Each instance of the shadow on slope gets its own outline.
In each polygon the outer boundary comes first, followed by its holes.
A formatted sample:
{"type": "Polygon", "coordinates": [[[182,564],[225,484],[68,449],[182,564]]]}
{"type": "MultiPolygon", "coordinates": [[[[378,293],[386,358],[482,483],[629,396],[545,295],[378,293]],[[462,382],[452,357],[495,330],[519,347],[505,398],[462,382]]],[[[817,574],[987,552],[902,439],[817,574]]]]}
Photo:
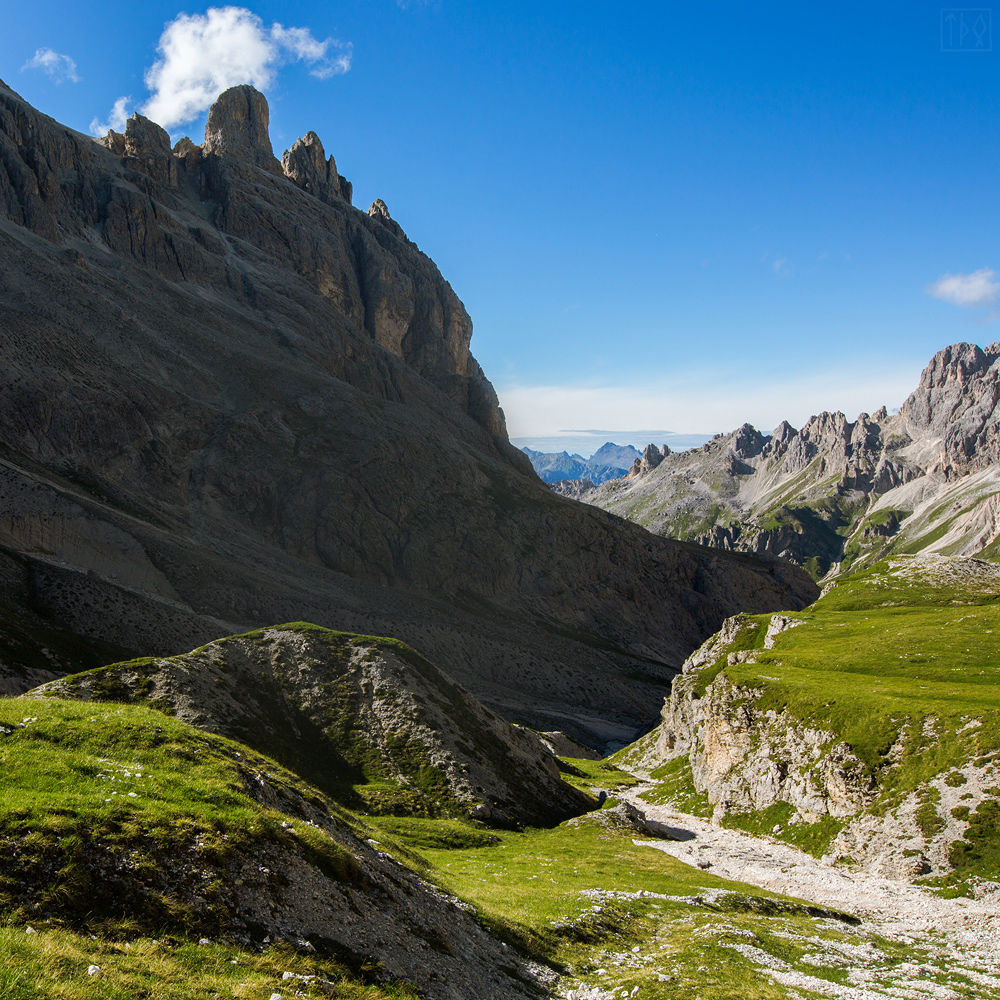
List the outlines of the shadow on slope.
{"type": "Polygon", "coordinates": [[[593,799],[561,780],[558,762],[535,733],[504,721],[404,643],[391,639],[336,632],[304,623],[294,623],[218,640],[182,656],[133,660],[50,683],[33,693],[99,700],[144,702],[198,727],[233,738],[276,759],[351,808],[378,814],[469,817],[495,825],[548,825],[591,808],[593,799]]]}

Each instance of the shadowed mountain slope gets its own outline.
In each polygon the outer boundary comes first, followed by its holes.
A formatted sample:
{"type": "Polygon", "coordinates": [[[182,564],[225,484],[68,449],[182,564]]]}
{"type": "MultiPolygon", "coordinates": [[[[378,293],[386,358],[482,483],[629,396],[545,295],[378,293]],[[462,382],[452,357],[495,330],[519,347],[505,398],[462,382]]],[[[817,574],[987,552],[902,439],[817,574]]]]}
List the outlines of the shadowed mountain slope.
{"type": "Polygon", "coordinates": [[[494,825],[549,825],[593,807],[588,796],[561,780],[558,762],[535,733],[504,721],[403,643],[396,640],[334,632],[301,622],[219,640],[186,654],[166,659],[148,658],[113,665],[44,685],[35,694],[102,700],[147,702],[190,724],[229,737],[269,755],[343,803],[366,812],[413,815],[467,815],[494,825]]]}
{"type": "Polygon", "coordinates": [[[210,113],[204,147],[182,139],[171,151],[164,131],[139,115],[100,143],[60,126],[0,84],[0,555],[9,598],[0,631],[40,619],[69,638],[58,646],[2,653],[8,677],[40,657],[57,671],[78,668],[72,636],[112,645],[127,655],[167,655],[257,626],[301,620],[360,633],[399,636],[499,711],[541,729],[565,729],[592,742],[627,739],[645,723],[684,656],[734,612],[802,607],[816,593],[798,569],[670,543],[601,511],[552,495],[508,441],[496,396],[469,351],[471,321],[453,290],[377,200],[366,215],[349,204],[350,188],[311,132],[277,161],[269,145],[265,99],[249,86],[225,92],[210,113]]]}

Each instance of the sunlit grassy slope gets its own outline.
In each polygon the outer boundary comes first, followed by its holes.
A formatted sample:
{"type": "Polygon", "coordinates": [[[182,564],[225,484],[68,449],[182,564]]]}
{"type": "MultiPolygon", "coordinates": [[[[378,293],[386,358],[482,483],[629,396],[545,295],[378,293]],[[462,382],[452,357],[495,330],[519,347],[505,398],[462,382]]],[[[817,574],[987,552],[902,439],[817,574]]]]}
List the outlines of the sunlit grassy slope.
{"type": "MultiPolygon", "coordinates": [[[[350,864],[337,844],[292,816],[261,806],[245,793],[244,769],[265,769],[273,782],[313,802],[320,794],[275,763],[240,745],[193,729],[144,706],[31,699],[0,700],[0,767],[5,778],[0,795],[0,996],[14,1000],[97,1000],[101,998],[232,998],[340,996],[346,1000],[385,1000],[418,996],[412,989],[289,945],[249,946],[228,938],[213,921],[214,879],[198,886],[208,907],[192,908],[183,893],[156,877],[157,867],[198,848],[198,867],[210,875],[230,850],[293,838],[313,851],[320,864],[350,879],[350,864]],[[109,896],[88,861],[88,846],[95,841],[132,858],[150,887],[143,903],[109,896]]],[[[563,975],[566,988],[594,986],[643,998],[776,1000],[791,995],[774,973],[802,975],[794,995],[817,998],[849,982],[845,955],[874,982],[896,983],[911,961],[929,962],[927,975],[975,997],[986,996],[959,971],[939,965],[929,942],[884,941],[841,917],[688,867],[662,852],[635,842],[636,832],[612,817],[615,787],[634,783],[633,777],[604,762],[569,760],[563,764],[579,783],[612,792],[605,809],[548,830],[492,831],[467,821],[408,817],[354,817],[325,801],[339,820],[462,900],[502,939],[563,975]]]]}
{"type": "Polygon", "coordinates": [[[0,868],[0,995],[6,1000],[172,997],[266,997],[281,989],[283,971],[303,977],[290,984],[307,996],[333,995],[370,1000],[418,995],[404,985],[366,982],[364,974],[331,958],[283,946],[259,953],[228,938],[222,891],[227,861],[237,852],[292,846],[328,876],[353,885],[359,867],[350,851],[309,823],[258,803],[247,792],[246,774],[264,773],[273,789],[316,806],[344,831],[366,833],[362,825],[296,776],[240,744],[209,734],[142,706],[17,697],[0,704],[0,868]],[[197,944],[204,935],[231,943],[197,944]]]}
{"type": "Polygon", "coordinates": [[[124,931],[136,924],[174,932],[212,932],[221,929],[226,919],[216,906],[221,866],[235,851],[264,844],[299,844],[327,870],[350,871],[353,860],[347,850],[313,826],[255,801],[247,791],[246,775],[264,772],[273,787],[316,804],[347,832],[355,819],[279,765],[229,740],[202,732],[146,707],[22,698],[0,700],[0,774],[0,909],[27,917],[56,910],[67,921],[124,931]],[[199,884],[169,886],[169,879],[154,877],[162,863],[195,851],[204,862],[199,884]],[[108,856],[129,858],[124,879],[148,890],[137,897],[121,896],[122,883],[112,886],[100,874],[93,858],[97,847],[108,856]],[[198,907],[183,903],[185,892],[197,889],[198,907]]]}
{"type": "Polygon", "coordinates": [[[936,573],[934,565],[899,557],[841,582],[797,617],[805,623],[778,636],[773,650],[763,650],[764,616],[758,635],[759,647],[752,661],[722,667],[732,682],[764,691],[756,703],[761,709],[786,708],[799,718],[832,730],[850,743],[856,754],[873,769],[881,768],[892,745],[902,737],[905,761],[894,780],[901,787],[961,763],[1000,753],[1000,580],[951,573],[943,561],[936,573]],[[924,721],[935,720],[925,733],[924,721]],[[964,729],[975,719],[979,725],[964,729]]]}
{"type": "Polygon", "coordinates": [[[256,1000],[277,994],[286,997],[338,997],[344,1000],[417,1000],[420,994],[403,984],[367,984],[332,960],[312,957],[282,944],[259,952],[225,943],[200,944],[192,939],[134,937],[127,941],[89,935],[61,927],[41,924],[29,934],[23,924],[0,926],[0,995],[6,1000],[198,1000],[256,1000]]]}
{"type": "MultiPolygon", "coordinates": [[[[935,779],[961,785],[963,768],[975,767],[988,776],[986,797],[964,808],[968,824],[964,840],[954,842],[951,859],[958,871],[990,878],[1000,877],[1000,787],[990,786],[991,769],[1000,765],[1000,572],[990,565],[972,560],[898,556],[839,582],[805,611],[790,616],[803,623],[776,636],[772,650],[763,647],[770,616],[747,616],[735,642],[697,673],[694,692],[701,693],[721,675],[744,691],[756,714],[785,711],[806,726],[830,732],[849,745],[876,783],[871,812],[894,810],[908,793],[930,794],[925,807],[929,831],[939,825],[928,784],[935,779]],[[753,654],[731,658],[732,651],[753,654]]],[[[788,808],[777,806],[755,824],[752,818],[730,817],[727,821],[765,832],[787,820],[788,808]]],[[[830,822],[824,836],[814,836],[806,848],[822,853],[840,825],[830,822]]],[[[793,838],[795,829],[786,829],[782,835],[793,838]]]]}

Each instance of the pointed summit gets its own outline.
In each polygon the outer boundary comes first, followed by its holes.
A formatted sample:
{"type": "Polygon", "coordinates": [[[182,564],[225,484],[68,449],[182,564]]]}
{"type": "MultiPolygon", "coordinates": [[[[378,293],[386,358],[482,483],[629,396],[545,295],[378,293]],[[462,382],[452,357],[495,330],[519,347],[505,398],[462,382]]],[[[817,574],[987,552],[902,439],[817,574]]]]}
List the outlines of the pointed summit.
{"type": "Polygon", "coordinates": [[[322,143],[314,131],[308,131],[305,136],[297,139],[290,149],[285,151],[282,158],[282,168],[286,177],[302,189],[328,203],[334,198],[339,198],[350,204],[352,196],[352,184],[339,175],[333,155],[327,158],[322,143]]]}
{"type": "Polygon", "coordinates": [[[274,156],[269,136],[269,108],[265,96],[248,84],[224,90],[210,108],[205,130],[204,153],[236,159],[262,168],[279,176],[284,176],[281,166],[274,156]]]}

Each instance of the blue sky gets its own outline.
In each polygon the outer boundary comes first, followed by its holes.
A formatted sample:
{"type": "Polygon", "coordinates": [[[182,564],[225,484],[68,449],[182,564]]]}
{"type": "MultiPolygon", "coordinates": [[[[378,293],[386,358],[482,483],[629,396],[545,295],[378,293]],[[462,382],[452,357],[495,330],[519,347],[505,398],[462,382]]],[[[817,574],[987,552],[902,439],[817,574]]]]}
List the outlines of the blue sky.
{"type": "Polygon", "coordinates": [[[182,107],[178,88],[226,65],[263,72],[277,153],[312,128],[354,185],[356,205],[382,197],[410,237],[437,261],[475,320],[473,350],[499,391],[513,437],[557,438],[562,430],[660,428],[692,434],[728,430],[747,420],[769,430],[783,417],[797,425],[821,409],[867,410],[900,404],[934,350],[962,339],[986,345],[999,337],[1000,254],[997,250],[1000,38],[973,13],[945,23],[941,6],[922,3],[700,4],[374,0],[349,4],[254,3],[229,16],[254,36],[224,30],[216,46],[242,38],[242,52],[188,51],[210,8],[164,3],[8,4],[0,47],[0,76],[41,110],[82,131],[108,119],[116,102],[189,117],[167,127],[200,141],[205,111],[182,107]],[[173,54],[150,88],[145,78],[170,40],[173,54]],[[265,47],[247,56],[247,38],[265,47]]]}

